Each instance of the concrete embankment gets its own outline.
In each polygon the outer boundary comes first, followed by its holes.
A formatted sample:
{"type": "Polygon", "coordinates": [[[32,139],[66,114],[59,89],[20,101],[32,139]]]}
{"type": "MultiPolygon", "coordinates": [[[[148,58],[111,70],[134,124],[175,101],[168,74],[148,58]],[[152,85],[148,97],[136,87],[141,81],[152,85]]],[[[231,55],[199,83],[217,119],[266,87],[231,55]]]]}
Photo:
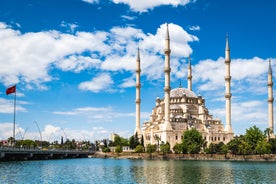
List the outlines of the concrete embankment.
{"type": "Polygon", "coordinates": [[[276,154],[255,155],[238,155],[226,154],[228,155],[220,154],[171,154],[151,153],[153,154],[145,153],[129,153],[131,152],[125,153],[118,153],[120,154],[114,153],[109,153],[97,152],[91,157],[96,158],[106,158],[127,159],[165,159],[186,160],[200,160],[229,161],[267,161],[276,162],[276,154]]]}

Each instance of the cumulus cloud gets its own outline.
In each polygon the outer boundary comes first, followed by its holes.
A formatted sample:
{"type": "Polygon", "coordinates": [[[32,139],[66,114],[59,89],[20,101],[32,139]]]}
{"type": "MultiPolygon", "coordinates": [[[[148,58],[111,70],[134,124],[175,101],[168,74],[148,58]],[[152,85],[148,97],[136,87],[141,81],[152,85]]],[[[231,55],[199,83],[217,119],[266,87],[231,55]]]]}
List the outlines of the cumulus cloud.
{"type": "Polygon", "coordinates": [[[86,81],[79,84],[79,89],[86,91],[91,91],[96,93],[101,91],[104,90],[108,91],[112,91],[112,88],[111,90],[110,85],[112,85],[114,83],[111,77],[108,73],[102,73],[94,78],[93,77],[91,81],[86,81]]]}
{"type": "MultiPolygon", "coordinates": [[[[237,92],[243,92],[247,88],[246,92],[250,92],[251,89],[255,93],[262,93],[266,92],[266,84],[268,68],[268,59],[264,59],[257,57],[249,59],[242,59],[240,58],[231,60],[231,73],[232,79],[231,81],[233,89],[237,92]],[[258,89],[256,89],[256,84],[260,84],[258,89]]],[[[224,58],[221,57],[216,60],[209,59],[200,61],[199,63],[193,66],[193,74],[194,80],[198,85],[198,89],[201,91],[216,90],[224,87],[225,83],[224,79],[225,73],[225,69],[224,58]]],[[[272,59],[273,64],[276,60],[272,59]]]]}
{"type": "MultiPolygon", "coordinates": [[[[12,100],[3,99],[5,98],[0,98],[0,113],[14,113],[14,102],[13,98],[12,100]]],[[[17,100],[16,107],[16,111],[19,112],[27,112],[27,109],[23,106],[29,103],[23,101],[17,100]]]]}
{"type": "Polygon", "coordinates": [[[137,1],[131,0],[113,0],[113,2],[117,4],[121,3],[126,4],[129,6],[130,6],[131,10],[135,11],[136,12],[145,12],[149,10],[149,9],[153,9],[156,7],[164,5],[170,5],[174,7],[180,6],[184,6],[189,3],[194,1],[188,0],[151,0],[153,1],[145,0],[141,0],[137,1]]]}
{"type": "MultiPolygon", "coordinates": [[[[166,29],[166,25],[162,24],[154,34],[150,33],[144,33],[141,29],[137,29],[132,27],[114,27],[107,31],[84,32],[68,33],[62,33],[54,30],[50,31],[21,33],[21,32],[12,28],[4,23],[0,23],[0,52],[2,53],[0,57],[0,82],[7,86],[13,84],[20,83],[24,83],[26,88],[47,89],[44,83],[49,82],[54,79],[50,74],[51,69],[56,68],[66,72],[71,71],[77,73],[86,70],[95,69],[98,71],[107,71],[134,72],[138,44],[141,49],[141,60],[142,75],[146,76],[148,79],[153,80],[163,77],[163,52],[164,44],[160,44],[160,40],[164,40],[166,29]]],[[[192,50],[188,43],[198,41],[197,37],[188,33],[183,28],[170,22],[169,27],[171,38],[172,56],[176,61],[172,68],[173,72],[177,70],[182,62],[177,62],[178,58],[186,57],[192,53],[192,50]]],[[[87,87],[91,83],[85,82],[80,85],[80,89],[84,89],[98,92],[101,90],[109,88],[113,85],[113,74],[105,74],[100,77],[105,77],[109,80],[104,84],[96,84],[95,81],[102,82],[99,77],[92,81],[94,86],[87,87]]],[[[120,85],[123,87],[128,85],[120,85]]]]}

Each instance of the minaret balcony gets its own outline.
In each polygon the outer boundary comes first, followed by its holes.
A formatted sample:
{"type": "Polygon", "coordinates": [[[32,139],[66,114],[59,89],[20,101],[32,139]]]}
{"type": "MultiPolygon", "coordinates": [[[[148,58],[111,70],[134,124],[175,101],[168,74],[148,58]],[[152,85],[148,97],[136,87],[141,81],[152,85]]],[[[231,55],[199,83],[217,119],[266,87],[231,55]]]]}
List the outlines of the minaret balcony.
{"type": "Polygon", "coordinates": [[[167,73],[171,72],[171,68],[169,67],[165,67],[164,70],[165,73],[167,73]]]}
{"type": "Polygon", "coordinates": [[[141,88],[141,84],[136,84],[136,88],[141,88]]]}
{"type": "Polygon", "coordinates": [[[166,54],[170,54],[171,52],[171,50],[169,49],[164,49],[164,53],[166,54]]]}
{"type": "Polygon", "coordinates": [[[231,99],[232,94],[230,93],[225,93],[225,98],[229,99],[230,97],[231,99]]]}
{"type": "Polygon", "coordinates": [[[136,99],[136,103],[140,103],[141,101],[141,99],[136,99]]]}
{"type": "Polygon", "coordinates": [[[140,73],[141,71],[141,69],[136,69],[136,73],[140,73]]]}
{"type": "Polygon", "coordinates": [[[270,86],[268,87],[273,86],[273,82],[268,82],[268,84],[266,85],[270,86]]]}
{"type": "Polygon", "coordinates": [[[225,64],[230,64],[231,62],[230,58],[229,60],[225,60],[225,64]]]}
{"type": "Polygon", "coordinates": [[[268,102],[272,103],[274,100],[273,96],[272,98],[271,96],[269,99],[268,97],[268,102]]]}
{"type": "Polygon", "coordinates": [[[171,88],[169,86],[165,86],[167,87],[164,87],[164,91],[166,92],[170,92],[171,88]]]}
{"type": "Polygon", "coordinates": [[[230,81],[231,80],[231,76],[225,76],[225,81],[230,81]]]}

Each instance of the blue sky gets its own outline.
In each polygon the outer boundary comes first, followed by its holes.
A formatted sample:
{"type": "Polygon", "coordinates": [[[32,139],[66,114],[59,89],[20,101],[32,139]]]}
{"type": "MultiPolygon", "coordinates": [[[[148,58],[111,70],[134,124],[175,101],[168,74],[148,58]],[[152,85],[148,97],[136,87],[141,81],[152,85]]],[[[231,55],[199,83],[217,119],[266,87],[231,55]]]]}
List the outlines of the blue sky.
{"type": "Polygon", "coordinates": [[[164,75],[163,76],[164,60],[163,49],[166,23],[168,23],[171,37],[171,88],[177,88],[180,80],[183,86],[187,86],[187,57],[191,55],[193,74],[193,91],[203,96],[211,114],[225,122],[224,81],[225,70],[224,62],[225,38],[228,33],[231,53],[232,97],[232,121],[233,129],[236,134],[243,134],[247,128],[256,125],[263,130],[268,126],[267,113],[267,80],[268,60],[271,59],[273,71],[276,71],[276,35],[275,13],[276,2],[269,0],[255,0],[251,1],[225,0],[221,1],[209,0],[169,0],[165,1],[159,0],[151,1],[113,0],[1,0],[0,6],[0,140],[12,136],[13,108],[13,95],[6,96],[5,91],[7,87],[17,84],[16,138],[39,139],[39,132],[35,122],[39,125],[43,139],[49,141],[60,140],[61,136],[71,139],[93,141],[97,139],[108,138],[113,131],[127,138],[133,134],[135,126],[135,64],[138,45],[141,51],[141,84],[141,109],[142,113],[141,124],[148,119],[157,96],[163,97],[164,75]]]}

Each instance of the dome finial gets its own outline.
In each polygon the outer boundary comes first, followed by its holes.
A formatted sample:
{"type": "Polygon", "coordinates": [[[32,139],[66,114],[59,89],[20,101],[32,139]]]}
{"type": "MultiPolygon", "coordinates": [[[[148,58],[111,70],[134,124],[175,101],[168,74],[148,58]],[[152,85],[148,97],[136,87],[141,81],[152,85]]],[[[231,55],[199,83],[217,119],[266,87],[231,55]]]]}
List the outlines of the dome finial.
{"type": "Polygon", "coordinates": [[[179,84],[179,88],[182,88],[181,80],[179,81],[180,83],[179,84]]]}

